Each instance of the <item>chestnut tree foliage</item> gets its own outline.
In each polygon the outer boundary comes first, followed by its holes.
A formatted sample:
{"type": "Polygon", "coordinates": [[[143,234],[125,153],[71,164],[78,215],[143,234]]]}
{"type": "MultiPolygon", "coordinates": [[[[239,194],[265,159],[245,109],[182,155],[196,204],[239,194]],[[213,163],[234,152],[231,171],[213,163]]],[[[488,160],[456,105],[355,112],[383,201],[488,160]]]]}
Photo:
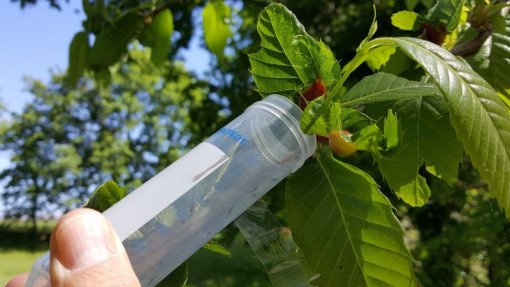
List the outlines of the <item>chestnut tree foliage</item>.
{"type": "MultiPolygon", "coordinates": [[[[317,136],[318,147],[314,155],[279,188],[267,194],[273,210],[289,228],[307,269],[307,286],[505,286],[509,283],[510,225],[510,81],[506,78],[510,70],[510,5],[505,1],[473,0],[412,0],[354,4],[350,1],[220,1],[101,1],[82,1],[86,18],[70,44],[68,73],[54,76],[50,83],[30,82],[34,100],[2,125],[0,149],[12,151],[12,165],[0,175],[5,184],[2,193],[8,217],[30,216],[34,221],[44,213],[77,207],[100,185],[111,178],[130,190],[163,168],[254,101],[271,93],[284,95],[302,107],[301,130],[317,136]],[[202,35],[201,44],[210,51],[211,61],[204,77],[186,71],[178,59],[194,35],[202,35]]],[[[179,269],[170,276],[185,285],[186,273],[179,269]]],[[[125,194],[119,187],[98,190],[107,195],[125,194]]],[[[65,10],[65,2],[49,1],[51,5],[65,10]]],[[[19,1],[20,6],[37,1],[19,1]]],[[[122,196],[110,196],[112,203],[122,196]]]]}

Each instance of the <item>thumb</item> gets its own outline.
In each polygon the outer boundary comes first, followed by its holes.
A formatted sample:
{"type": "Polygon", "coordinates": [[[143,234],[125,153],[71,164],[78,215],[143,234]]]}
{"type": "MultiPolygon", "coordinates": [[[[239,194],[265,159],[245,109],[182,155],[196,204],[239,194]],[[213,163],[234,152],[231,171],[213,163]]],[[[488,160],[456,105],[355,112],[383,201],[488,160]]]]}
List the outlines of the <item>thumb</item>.
{"type": "Polygon", "coordinates": [[[91,209],[81,208],[68,213],[59,220],[52,234],[50,246],[50,270],[51,286],[65,287],[74,286],[126,286],[130,287],[141,286],[131,266],[125,250],[120,240],[110,225],[100,213],[91,209]]]}

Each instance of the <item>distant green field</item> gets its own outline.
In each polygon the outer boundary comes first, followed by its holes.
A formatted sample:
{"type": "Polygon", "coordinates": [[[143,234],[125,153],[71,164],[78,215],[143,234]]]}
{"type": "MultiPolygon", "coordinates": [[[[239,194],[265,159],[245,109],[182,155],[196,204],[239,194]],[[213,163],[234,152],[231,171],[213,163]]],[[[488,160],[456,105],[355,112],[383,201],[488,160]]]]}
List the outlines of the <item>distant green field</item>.
{"type": "Polygon", "coordinates": [[[31,266],[35,259],[45,252],[43,251],[35,251],[33,252],[25,250],[0,250],[0,286],[4,286],[10,278],[17,274],[30,271],[31,266]]]}
{"type": "Polygon", "coordinates": [[[55,224],[55,221],[43,221],[39,222],[38,227],[39,234],[35,238],[31,236],[29,231],[31,226],[30,222],[22,221],[0,221],[0,286],[4,286],[7,281],[15,275],[21,273],[30,271],[32,263],[42,254],[48,249],[49,232],[55,224]]]}

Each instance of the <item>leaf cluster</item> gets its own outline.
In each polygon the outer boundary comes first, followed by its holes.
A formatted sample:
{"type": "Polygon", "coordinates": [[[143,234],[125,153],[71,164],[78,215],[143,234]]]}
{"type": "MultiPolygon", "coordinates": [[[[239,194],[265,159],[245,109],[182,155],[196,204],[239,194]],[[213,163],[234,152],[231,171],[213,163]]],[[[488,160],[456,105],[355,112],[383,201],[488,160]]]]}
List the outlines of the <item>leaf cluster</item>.
{"type": "MultiPolygon", "coordinates": [[[[0,175],[8,184],[3,199],[14,207],[12,216],[39,212],[67,201],[70,208],[79,204],[69,198],[85,199],[93,188],[112,178],[132,188],[180,155],[186,148],[215,130],[226,115],[219,110],[227,106],[234,116],[258,97],[251,87],[252,82],[261,96],[278,92],[299,103],[315,82],[324,83],[324,92],[314,99],[306,99],[301,124],[304,132],[317,135],[321,145],[307,164],[288,179],[285,196],[286,212],[295,240],[312,269],[311,284],[322,286],[414,286],[418,284],[450,286],[461,281],[474,286],[506,282],[505,271],[482,260],[468,259],[484,255],[506,262],[501,255],[506,252],[505,214],[510,206],[510,123],[508,111],[509,87],[505,76],[509,71],[509,17],[501,12],[508,4],[499,1],[425,0],[381,1],[373,8],[372,3],[351,3],[347,1],[282,1],[285,5],[243,0],[242,7],[222,1],[195,2],[169,1],[87,1],[83,5],[88,19],[70,44],[70,63],[67,81],[76,86],[72,90],[59,75],[49,86],[33,83],[36,100],[3,131],[2,149],[15,150],[14,166],[0,175]],[[204,44],[214,55],[208,83],[198,80],[174,62],[178,49],[187,45],[196,24],[192,20],[202,6],[204,44]],[[339,154],[331,142],[349,143],[358,151],[351,155],[339,154]],[[475,262],[493,273],[485,277],[470,273],[475,262]],[[372,8],[378,13],[378,22],[365,16],[372,8]],[[398,3],[406,6],[407,10],[392,14],[398,3]],[[90,75],[94,75],[101,88],[93,85],[90,75]],[[414,265],[412,250],[421,267],[414,265]],[[392,30],[390,23],[403,30],[399,32],[392,30]],[[409,37],[377,37],[404,34],[409,37]],[[501,246],[489,246],[498,239],[501,246]],[[504,211],[493,210],[497,203],[504,211]],[[414,230],[420,239],[411,239],[414,230]]],[[[113,190],[106,188],[106,207],[117,199],[113,190]]],[[[175,273],[181,279],[184,268],[175,273]]]]}
{"type": "MultiPolygon", "coordinates": [[[[462,17],[466,7],[464,1],[437,1],[424,16],[411,12],[398,12],[392,19],[394,24],[406,30],[424,29],[426,40],[404,37],[372,39],[377,27],[374,21],[366,39],[361,42],[353,59],[340,70],[332,70],[328,73],[332,78],[326,85],[326,94],[308,103],[303,112],[301,126],[304,132],[328,138],[332,151],[338,150],[332,145],[333,132],[343,129],[353,129],[352,142],[362,150],[369,151],[376,162],[380,173],[397,196],[411,206],[421,206],[429,201],[431,191],[427,178],[432,177],[452,185],[456,180],[459,164],[466,152],[504,211],[510,209],[510,166],[508,150],[510,143],[510,118],[507,108],[492,86],[465,62],[436,44],[452,45],[456,38],[444,44],[446,37],[457,37],[467,19],[462,17]],[[365,61],[372,69],[385,71],[364,78],[344,93],[346,79],[365,61]],[[432,27],[438,34],[439,41],[426,33],[432,27]],[[396,69],[398,61],[406,64],[396,69]],[[352,119],[364,119],[361,123],[352,119]]],[[[381,205],[373,194],[366,203],[346,204],[345,192],[353,192],[352,198],[359,199],[366,190],[361,183],[352,186],[350,182],[354,177],[355,167],[324,153],[325,146],[318,150],[314,161],[318,164],[308,165],[290,179],[287,189],[287,204],[291,227],[296,233],[296,240],[311,265],[322,276],[315,281],[321,286],[337,286],[335,282],[347,282],[347,286],[374,286],[372,279],[394,286],[416,285],[415,277],[404,272],[413,268],[409,253],[401,254],[407,261],[392,259],[376,268],[388,270],[385,275],[373,273],[366,263],[375,264],[369,254],[391,250],[397,243],[404,249],[402,234],[383,233],[393,239],[371,241],[372,252],[363,252],[364,239],[387,223],[400,230],[396,220],[369,226],[376,221],[389,219],[379,209],[381,205]],[[350,262],[344,278],[339,270],[347,267],[338,262],[350,262]],[[340,166],[349,167],[350,173],[342,172],[340,166]],[[351,216],[356,218],[356,224],[347,222],[351,216]],[[366,212],[356,215],[350,206],[357,206],[356,212],[366,212]],[[398,277],[404,274],[410,275],[405,279],[398,277]],[[373,211],[379,215],[375,216],[368,215],[373,211]]],[[[270,5],[259,17],[258,30],[262,38],[260,51],[250,56],[255,82],[260,93],[282,92],[291,99],[316,78],[323,65],[337,62],[330,50],[322,47],[322,42],[312,40],[298,41],[309,37],[292,13],[282,6],[270,5]],[[324,51],[321,60],[317,57],[303,51],[324,51]],[[306,43],[306,49],[301,47],[300,43],[306,43]]],[[[368,183],[372,180],[368,175],[363,176],[368,183]]],[[[391,214],[391,204],[384,211],[391,214]]],[[[382,234],[373,238],[383,238],[382,234]]]]}
{"type": "MultiPolygon", "coordinates": [[[[179,5],[168,3],[164,1],[141,2],[133,1],[93,1],[85,0],[82,5],[87,18],[83,23],[84,30],[75,34],[69,49],[69,65],[68,72],[70,85],[74,85],[86,70],[94,72],[97,82],[106,86],[111,82],[110,68],[121,61],[128,53],[129,45],[135,40],[151,50],[151,61],[159,68],[165,67],[167,60],[180,46],[187,45],[191,32],[191,11],[184,11],[179,5]],[[175,41],[174,29],[181,29],[179,39],[175,41]],[[171,48],[173,42],[176,47],[171,48]],[[90,39],[94,39],[91,44],[90,39]],[[175,10],[176,14],[171,11],[175,10]]],[[[230,21],[230,7],[221,1],[212,1],[207,3],[203,9],[203,25],[206,46],[219,58],[223,59],[223,51],[231,34],[230,21]]]]}
{"type": "MultiPolygon", "coordinates": [[[[36,0],[13,0],[10,2],[18,2],[20,6],[22,9],[27,7],[30,5],[35,5],[39,2],[36,0]]],[[[49,6],[55,9],[59,10],[63,7],[61,5],[63,1],[59,0],[45,0],[48,2],[49,6]]],[[[69,0],[65,0],[65,2],[69,2],[69,0]]]]}
{"type": "Polygon", "coordinates": [[[35,99],[19,114],[14,114],[3,130],[0,148],[13,153],[12,166],[3,171],[1,176],[5,183],[2,195],[5,205],[10,207],[5,216],[29,215],[35,218],[47,212],[58,212],[79,206],[90,195],[94,188],[113,178],[130,189],[138,185],[175,160],[186,148],[199,142],[224,120],[226,114],[219,112],[225,107],[207,98],[208,85],[194,78],[178,63],[172,64],[164,76],[150,61],[148,52],[135,48],[130,51],[131,62],[117,66],[109,89],[98,89],[90,77],[84,77],[76,88],[70,89],[65,85],[65,75],[55,75],[49,85],[36,81],[28,82],[35,99]]]}

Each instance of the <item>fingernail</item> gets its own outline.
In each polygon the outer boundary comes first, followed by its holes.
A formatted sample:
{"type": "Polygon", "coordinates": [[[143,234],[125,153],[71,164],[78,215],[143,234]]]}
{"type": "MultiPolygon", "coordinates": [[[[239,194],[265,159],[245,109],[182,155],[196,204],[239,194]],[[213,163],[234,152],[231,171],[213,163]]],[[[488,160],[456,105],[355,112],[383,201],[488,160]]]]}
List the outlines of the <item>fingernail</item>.
{"type": "Polygon", "coordinates": [[[55,238],[58,249],[57,259],[61,262],[63,266],[70,270],[90,267],[115,255],[115,245],[108,225],[106,221],[100,214],[94,213],[86,213],[71,218],[63,223],[58,229],[55,238]]]}

